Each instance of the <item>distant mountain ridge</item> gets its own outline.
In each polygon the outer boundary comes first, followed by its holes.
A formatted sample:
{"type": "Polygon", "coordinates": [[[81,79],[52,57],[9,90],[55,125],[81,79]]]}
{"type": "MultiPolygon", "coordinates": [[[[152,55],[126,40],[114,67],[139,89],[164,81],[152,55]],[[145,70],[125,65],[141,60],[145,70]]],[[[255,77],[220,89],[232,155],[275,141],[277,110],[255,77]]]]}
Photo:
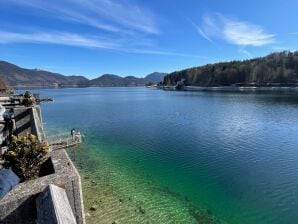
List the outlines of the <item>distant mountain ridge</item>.
{"type": "Polygon", "coordinates": [[[161,83],[159,82],[163,81],[164,77],[168,74],[166,73],[155,72],[153,73],[152,73],[146,76],[145,79],[149,81],[151,81],[155,83],[161,83]]]}
{"type": "Polygon", "coordinates": [[[100,86],[104,87],[115,86],[143,86],[145,85],[147,81],[145,79],[141,78],[137,78],[133,76],[122,77],[115,75],[109,74],[105,74],[101,76],[100,77],[89,81],[89,85],[92,86],[100,86]]]}
{"type": "Polygon", "coordinates": [[[146,76],[145,78],[139,78],[132,76],[121,77],[116,75],[110,74],[105,74],[95,79],[90,80],[89,82],[89,86],[104,86],[102,87],[109,86],[145,86],[147,82],[152,82],[156,84],[162,81],[166,73],[160,73],[156,72],[146,76]]]}
{"type": "Polygon", "coordinates": [[[144,78],[138,78],[133,76],[121,77],[116,75],[108,74],[103,75],[95,79],[90,80],[83,76],[65,76],[61,74],[42,70],[34,69],[26,69],[4,61],[0,61],[0,76],[4,78],[8,86],[21,87],[77,87],[100,86],[145,86],[146,83],[150,81],[154,83],[157,83],[163,80],[165,73],[153,73],[149,75],[144,78]]]}
{"type": "Polygon", "coordinates": [[[56,73],[35,69],[28,69],[22,68],[10,63],[4,61],[0,61],[0,74],[5,80],[9,86],[30,87],[52,87],[57,85],[62,86],[78,86],[81,84],[85,83],[89,80],[82,76],[66,76],[56,73]]]}

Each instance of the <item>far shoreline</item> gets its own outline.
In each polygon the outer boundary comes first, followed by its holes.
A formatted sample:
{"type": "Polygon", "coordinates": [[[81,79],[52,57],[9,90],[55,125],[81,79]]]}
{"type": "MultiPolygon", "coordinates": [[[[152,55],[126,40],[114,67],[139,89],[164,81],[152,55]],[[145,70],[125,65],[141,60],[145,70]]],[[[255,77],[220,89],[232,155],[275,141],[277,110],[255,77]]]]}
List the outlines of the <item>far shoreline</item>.
{"type": "MultiPolygon", "coordinates": [[[[229,92],[235,91],[233,92],[258,92],[256,91],[264,92],[269,91],[267,92],[280,91],[289,91],[294,92],[298,91],[298,86],[185,86],[181,89],[177,89],[176,86],[151,86],[153,87],[148,89],[159,89],[167,91],[175,91],[202,92],[214,92],[218,91],[229,92]]],[[[51,90],[58,89],[56,90],[65,89],[81,89],[104,88],[148,88],[148,86],[63,86],[59,87],[43,86],[24,86],[20,87],[14,86],[9,87],[14,90],[36,90],[41,89],[45,90],[47,89],[51,90]]]]}
{"type": "Polygon", "coordinates": [[[176,86],[159,86],[156,88],[168,91],[190,91],[194,92],[205,91],[237,91],[241,92],[250,91],[298,91],[298,86],[269,86],[240,86],[191,86],[185,86],[181,89],[177,89],[176,86]]]}
{"type": "Polygon", "coordinates": [[[41,89],[75,89],[79,89],[96,88],[139,88],[144,87],[145,89],[145,86],[62,86],[60,87],[44,86],[10,86],[11,89],[16,90],[24,90],[41,89]]]}

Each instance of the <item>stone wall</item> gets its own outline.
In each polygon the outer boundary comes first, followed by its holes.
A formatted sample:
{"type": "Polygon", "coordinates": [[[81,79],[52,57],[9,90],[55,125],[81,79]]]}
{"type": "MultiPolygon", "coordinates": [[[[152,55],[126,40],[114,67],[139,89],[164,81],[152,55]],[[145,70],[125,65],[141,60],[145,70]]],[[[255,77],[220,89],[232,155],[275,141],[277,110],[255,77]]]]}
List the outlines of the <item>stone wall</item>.
{"type": "MultiPolygon", "coordinates": [[[[21,183],[11,190],[0,202],[0,223],[11,224],[21,223],[23,224],[36,223],[37,212],[35,200],[39,193],[43,191],[49,184],[54,184],[65,189],[72,210],[78,224],[85,224],[82,190],[80,176],[67,154],[65,150],[57,150],[48,154],[48,159],[43,165],[40,174],[40,178],[34,180],[21,183]]],[[[9,109],[13,109],[15,128],[12,134],[21,135],[27,132],[36,135],[39,140],[45,140],[46,138],[43,128],[41,112],[40,107],[37,105],[33,107],[15,106],[9,109]]]]}
{"type": "MultiPolygon", "coordinates": [[[[54,184],[65,189],[69,201],[77,222],[79,224],[84,224],[84,212],[82,190],[80,177],[76,169],[64,149],[50,153],[49,158],[50,163],[48,165],[52,165],[54,173],[41,177],[35,180],[25,182],[18,185],[3,198],[0,202],[0,217],[1,223],[21,223],[25,224],[30,223],[35,223],[36,217],[36,207],[35,200],[38,194],[44,190],[49,184],[54,184]]],[[[45,168],[49,170],[50,166],[45,168]]]]}

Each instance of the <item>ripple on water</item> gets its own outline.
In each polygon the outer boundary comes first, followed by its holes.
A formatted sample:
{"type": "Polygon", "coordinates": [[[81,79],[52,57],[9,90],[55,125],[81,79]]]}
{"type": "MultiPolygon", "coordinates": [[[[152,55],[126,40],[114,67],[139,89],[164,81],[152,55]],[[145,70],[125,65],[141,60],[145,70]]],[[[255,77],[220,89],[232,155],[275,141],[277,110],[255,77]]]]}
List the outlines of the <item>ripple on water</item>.
{"type": "Polygon", "coordinates": [[[79,155],[84,153],[82,148],[81,151],[77,151],[75,155],[70,149],[69,152],[70,156],[81,169],[84,197],[84,203],[88,214],[86,217],[88,223],[98,223],[98,219],[102,223],[110,223],[114,222],[125,223],[207,223],[218,223],[210,210],[200,209],[195,206],[184,196],[172,191],[167,187],[160,187],[151,176],[145,173],[140,174],[124,168],[119,164],[104,155],[97,152],[96,156],[86,155],[79,155]],[[92,206],[96,206],[96,211],[87,211],[92,206]],[[90,163],[99,164],[96,166],[90,166],[90,163]]]}
{"type": "Polygon", "coordinates": [[[76,162],[82,174],[96,179],[96,185],[84,179],[86,203],[92,203],[98,197],[107,197],[107,201],[102,202],[105,206],[90,213],[88,220],[96,221],[94,214],[108,222],[111,215],[125,222],[126,218],[135,223],[174,223],[175,219],[184,223],[195,223],[201,213],[191,208],[191,204],[195,205],[202,214],[212,214],[233,224],[296,224],[298,204],[298,183],[297,179],[298,161],[297,147],[298,143],[298,95],[285,93],[249,93],[197,92],[193,93],[156,91],[140,88],[93,88],[83,89],[40,90],[46,95],[55,97],[55,103],[43,105],[44,119],[47,123],[46,128],[70,130],[75,123],[85,133],[88,146],[77,153],[76,162]],[[130,203],[119,202],[119,195],[125,199],[132,197],[130,203]],[[145,214],[140,213],[140,208],[145,208],[145,214]]]}

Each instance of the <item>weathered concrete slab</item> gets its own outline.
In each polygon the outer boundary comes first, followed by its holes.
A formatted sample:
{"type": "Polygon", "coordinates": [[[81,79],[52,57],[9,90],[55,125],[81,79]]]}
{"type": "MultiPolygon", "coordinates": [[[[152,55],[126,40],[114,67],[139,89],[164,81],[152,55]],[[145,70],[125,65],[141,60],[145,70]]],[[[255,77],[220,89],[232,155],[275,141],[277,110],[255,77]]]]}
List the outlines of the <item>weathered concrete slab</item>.
{"type": "Polygon", "coordinates": [[[38,196],[36,200],[37,210],[37,224],[76,224],[76,221],[70,206],[65,190],[52,184],[51,184],[38,196]]]}
{"type": "Polygon", "coordinates": [[[46,139],[43,128],[41,115],[40,108],[37,104],[33,107],[25,107],[21,106],[15,107],[13,109],[14,116],[15,128],[13,132],[14,135],[21,135],[27,133],[31,133],[37,136],[39,140],[44,140],[46,139]]]}
{"type": "Polygon", "coordinates": [[[32,130],[32,127],[33,119],[31,115],[31,108],[21,107],[16,107],[13,109],[15,125],[15,129],[13,132],[14,135],[21,135],[27,133],[31,133],[36,135],[35,131],[32,130]]]}
{"type": "Polygon", "coordinates": [[[4,223],[21,223],[25,224],[30,223],[35,223],[37,215],[35,200],[39,193],[43,191],[48,185],[53,184],[63,187],[65,189],[69,202],[77,223],[80,224],[84,224],[84,214],[82,190],[80,177],[76,169],[64,149],[63,150],[54,151],[49,154],[55,173],[38,178],[38,179],[22,183],[18,185],[3,198],[0,202],[0,220],[4,223]]]}
{"type": "Polygon", "coordinates": [[[39,106],[34,106],[36,107],[32,107],[30,111],[30,115],[31,115],[33,119],[33,123],[31,125],[32,132],[37,136],[40,141],[41,139],[41,141],[46,139],[44,132],[42,123],[42,119],[41,115],[40,108],[39,106]]]}

